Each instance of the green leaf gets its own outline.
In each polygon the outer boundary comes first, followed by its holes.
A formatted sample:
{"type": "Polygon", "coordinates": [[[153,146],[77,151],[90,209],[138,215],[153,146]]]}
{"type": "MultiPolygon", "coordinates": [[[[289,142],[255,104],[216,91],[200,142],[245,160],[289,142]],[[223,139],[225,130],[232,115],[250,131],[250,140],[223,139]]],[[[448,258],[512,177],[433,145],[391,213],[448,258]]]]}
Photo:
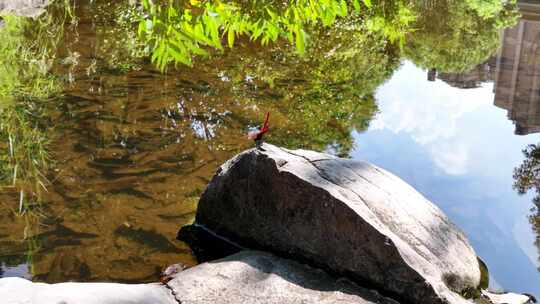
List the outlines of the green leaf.
{"type": "Polygon", "coordinates": [[[347,4],[346,1],[341,1],[339,7],[340,5],[339,15],[342,17],[347,16],[348,12],[347,4]]]}
{"type": "Polygon", "coordinates": [[[302,56],[305,52],[305,41],[306,37],[305,32],[301,29],[300,29],[296,31],[296,46],[298,51],[302,56]]]}
{"type": "Polygon", "coordinates": [[[138,25],[138,35],[141,36],[146,32],[145,21],[140,21],[138,25]]]}
{"type": "Polygon", "coordinates": [[[233,48],[234,44],[235,37],[235,33],[233,28],[229,28],[227,35],[228,43],[229,48],[233,48]]]}
{"type": "Polygon", "coordinates": [[[359,0],[353,0],[352,3],[353,1],[353,6],[354,10],[359,11],[360,11],[360,5],[359,0]]]}

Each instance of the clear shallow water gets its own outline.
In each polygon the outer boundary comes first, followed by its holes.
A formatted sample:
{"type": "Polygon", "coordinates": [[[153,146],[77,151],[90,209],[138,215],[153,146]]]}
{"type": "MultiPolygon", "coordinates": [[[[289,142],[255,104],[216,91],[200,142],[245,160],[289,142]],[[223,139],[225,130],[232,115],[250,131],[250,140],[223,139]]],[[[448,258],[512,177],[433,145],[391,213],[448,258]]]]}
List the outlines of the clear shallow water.
{"type": "MultiPolygon", "coordinates": [[[[134,42],[135,35],[125,17],[129,12],[124,3],[82,2],[72,11],[79,20],[73,24],[63,23],[63,15],[50,8],[53,18],[46,23],[57,43],[46,48],[47,74],[58,88],[46,98],[2,97],[2,121],[12,122],[10,102],[27,114],[20,117],[35,128],[36,135],[15,120],[13,135],[44,139],[50,157],[42,172],[47,189],[38,198],[31,196],[36,177],[19,168],[20,184],[13,188],[5,179],[11,173],[0,163],[3,186],[0,192],[0,275],[26,277],[37,281],[56,282],[69,280],[143,282],[155,280],[163,267],[179,261],[192,266],[196,262],[188,246],[175,238],[179,227],[192,221],[199,196],[219,165],[252,144],[245,139],[246,130],[260,123],[266,110],[272,112],[269,142],[291,148],[322,150],[357,159],[366,159],[397,174],[442,208],[467,233],[479,255],[486,261],[491,271],[493,286],[540,294],[537,239],[529,222],[532,195],[519,196],[512,188],[514,168],[523,162],[522,148],[540,141],[540,134],[535,134],[535,95],[540,57],[537,37],[540,27],[533,12],[522,23],[503,32],[505,38],[499,39],[499,31],[479,21],[478,16],[451,16],[452,23],[439,16],[439,7],[419,9],[418,31],[407,41],[403,53],[385,38],[359,30],[338,27],[312,32],[311,51],[301,59],[286,42],[264,47],[240,40],[235,48],[196,62],[193,68],[182,66],[160,74],[134,42]],[[492,41],[512,46],[481,65],[471,64],[471,72],[449,74],[416,67],[436,65],[444,69],[447,65],[427,56],[438,51],[450,61],[477,57],[474,41],[492,41]],[[465,36],[459,45],[450,44],[434,50],[433,39],[451,40],[454,20],[479,29],[479,35],[465,36]],[[41,201],[22,216],[18,211],[22,190],[28,203],[41,201]],[[516,104],[511,118],[519,123],[519,136],[506,111],[516,104]],[[523,41],[520,60],[516,55],[515,41],[523,41]]],[[[9,159],[7,139],[1,132],[0,160],[9,159]]],[[[22,46],[39,40],[34,31],[24,32],[22,46]]],[[[21,75],[26,70],[2,62],[7,69],[21,75]]],[[[33,82],[49,83],[50,79],[31,75],[33,82]]],[[[27,159],[20,158],[21,167],[27,159]]]]}

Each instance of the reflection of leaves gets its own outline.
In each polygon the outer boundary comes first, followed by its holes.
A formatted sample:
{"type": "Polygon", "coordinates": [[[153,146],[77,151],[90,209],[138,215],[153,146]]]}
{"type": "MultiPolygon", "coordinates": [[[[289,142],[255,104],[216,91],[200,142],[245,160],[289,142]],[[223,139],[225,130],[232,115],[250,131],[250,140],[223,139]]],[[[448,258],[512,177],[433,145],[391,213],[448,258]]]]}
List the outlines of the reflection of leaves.
{"type": "Polygon", "coordinates": [[[528,190],[532,189],[536,190],[539,195],[540,193],[540,145],[533,145],[528,146],[523,152],[525,159],[522,164],[518,167],[514,169],[514,181],[515,179],[514,188],[521,194],[525,194],[528,190]]]}
{"type": "Polygon", "coordinates": [[[515,168],[513,176],[514,180],[513,188],[520,194],[525,194],[530,190],[534,190],[536,194],[533,199],[535,207],[533,210],[536,214],[531,215],[529,219],[533,227],[533,230],[537,235],[535,243],[540,251],[540,144],[532,144],[522,151],[525,157],[525,158],[521,165],[515,168]]]}
{"type": "Polygon", "coordinates": [[[44,180],[45,182],[44,172],[48,167],[50,159],[47,150],[48,140],[44,133],[44,126],[39,124],[43,119],[40,104],[35,102],[21,100],[0,106],[0,147],[8,153],[4,153],[0,154],[0,182],[4,185],[23,185],[27,183],[34,183],[35,187],[29,193],[34,193],[45,188],[44,180]]]}
{"type": "Polygon", "coordinates": [[[0,28],[0,36],[2,40],[0,47],[0,147],[2,152],[0,156],[0,187],[10,185],[18,188],[20,204],[19,210],[29,206],[29,202],[45,188],[46,179],[44,175],[49,165],[49,154],[47,150],[48,140],[45,134],[46,122],[44,108],[44,100],[51,96],[58,94],[61,90],[61,83],[51,72],[56,55],[56,48],[63,35],[64,24],[70,13],[69,6],[60,5],[61,9],[53,5],[50,13],[44,14],[35,19],[9,15],[3,16],[4,26],[0,28]]]}
{"type": "Polygon", "coordinates": [[[110,69],[125,73],[131,70],[140,69],[142,59],[148,56],[148,52],[144,44],[137,39],[137,35],[136,28],[140,13],[140,9],[132,5],[127,1],[97,1],[93,3],[89,13],[94,14],[93,22],[96,34],[96,38],[99,42],[94,45],[95,58],[99,58],[103,69],[110,69]]]}
{"type": "Polygon", "coordinates": [[[38,97],[46,97],[59,89],[58,84],[49,72],[54,54],[52,48],[57,40],[45,40],[43,35],[48,35],[48,27],[54,26],[54,21],[46,16],[33,21],[27,17],[9,16],[4,16],[4,26],[0,28],[0,37],[2,37],[2,42],[0,45],[0,97],[13,96],[12,95],[38,97]],[[27,37],[27,32],[31,28],[35,31],[33,35],[27,37]]]}
{"type": "MultiPolygon", "coordinates": [[[[41,250],[41,242],[36,236],[41,228],[44,226],[40,224],[41,217],[34,213],[25,213],[24,215],[15,217],[12,221],[2,221],[1,226],[2,231],[8,233],[5,235],[0,235],[0,267],[4,264],[9,267],[14,267],[26,264],[28,267],[29,275],[33,275],[33,264],[35,255],[41,250]],[[14,225],[17,229],[12,229],[14,225]]],[[[30,278],[26,274],[24,274],[25,277],[30,278]]]]}
{"type": "Polygon", "coordinates": [[[461,1],[439,0],[426,2],[416,1],[415,9],[420,12],[418,20],[415,24],[416,30],[407,36],[407,42],[404,50],[405,56],[413,61],[416,65],[428,69],[437,69],[443,72],[463,72],[486,60],[495,53],[499,45],[500,29],[515,24],[518,15],[515,4],[510,2],[503,6],[499,0],[473,0],[461,1]]]}
{"type": "MultiPolygon", "coordinates": [[[[531,223],[533,230],[533,231],[536,235],[535,245],[539,248],[539,252],[540,250],[540,214],[537,213],[536,215],[531,215],[529,218],[529,222],[531,223]]],[[[535,203],[536,203],[538,207],[538,199],[535,203]]],[[[540,265],[538,268],[538,271],[540,271],[540,265]]]]}
{"type": "MultiPolygon", "coordinates": [[[[276,42],[279,37],[286,38],[291,44],[295,45],[298,53],[304,54],[307,41],[306,27],[321,24],[325,26],[330,26],[340,17],[344,17],[352,11],[361,10],[358,0],[354,1],[351,8],[344,0],[313,1],[309,0],[296,0],[281,5],[274,2],[263,3],[256,1],[241,6],[234,2],[192,2],[188,5],[183,1],[169,1],[164,4],[154,4],[149,1],[143,1],[145,15],[139,25],[138,33],[152,48],[152,61],[162,70],[171,62],[192,65],[192,55],[206,55],[204,48],[208,46],[222,50],[221,36],[227,37],[227,44],[232,47],[237,36],[245,35],[254,40],[260,40],[263,46],[270,42],[276,42]]],[[[364,2],[369,5],[370,1],[364,2]]]]}
{"type": "Polygon", "coordinates": [[[242,60],[231,59],[238,65],[218,72],[232,79],[232,92],[248,107],[258,104],[262,112],[269,110],[273,113],[272,123],[269,141],[292,148],[305,148],[319,150],[326,150],[341,156],[347,156],[352,148],[353,142],[351,135],[353,128],[359,131],[366,130],[377,109],[374,94],[375,89],[385,80],[389,78],[399,65],[399,60],[396,53],[399,49],[381,35],[371,34],[365,30],[364,22],[337,22],[333,28],[322,28],[312,33],[312,45],[309,52],[302,58],[295,56],[289,46],[281,44],[267,48],[250,56],[240,55],[242,60]]]}

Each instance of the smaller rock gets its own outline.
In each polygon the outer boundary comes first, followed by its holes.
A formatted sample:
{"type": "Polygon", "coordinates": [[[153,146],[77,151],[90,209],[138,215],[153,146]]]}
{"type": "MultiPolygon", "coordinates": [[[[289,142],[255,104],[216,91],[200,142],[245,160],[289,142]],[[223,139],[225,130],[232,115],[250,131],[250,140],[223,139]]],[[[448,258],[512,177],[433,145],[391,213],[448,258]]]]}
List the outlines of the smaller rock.
{"type": "Polygon", "coordinates": [[[128,284],[106,283],[73,283],[75,282],[52,284],[40,283],[36,283],[20,278],[10,278],[0,278],[0,298],[2,304],[110,304],[178,304],[171,294],[171,291],[162,284],[128,284]]]}
{"type": "Polygon", "coordinates": [[[394,300],[383,296],[375,291],[360,287],[348,280],[333,278],[323,271],[299,263],[291,260],[280,258],[268,253],[256,251],[243,251],[226,258],[201,264],[181,272],[174,276],[167,284],[180,303],[201,304],[236,304],[240,303],[259,304],[391,304],[400,304],[394,300]]]}
{"type": "Polygon", "coordinates": [[[536,303],[536,299],[531,296],[523,294],[509,293],[496,293],[485,290],[482,290],[482,296],[487,299],[494,304],[523,304],[536,303]]]}
{"type": "Polygon", "coordinates": [[[178,264],[174,264],[167,267],[161,274],[160,278],[160,282],[164,283],[164,284],[171,280],[174,276],[175,275],[184,270],[187,268],[187,265],[179,263],[178,264]]]}

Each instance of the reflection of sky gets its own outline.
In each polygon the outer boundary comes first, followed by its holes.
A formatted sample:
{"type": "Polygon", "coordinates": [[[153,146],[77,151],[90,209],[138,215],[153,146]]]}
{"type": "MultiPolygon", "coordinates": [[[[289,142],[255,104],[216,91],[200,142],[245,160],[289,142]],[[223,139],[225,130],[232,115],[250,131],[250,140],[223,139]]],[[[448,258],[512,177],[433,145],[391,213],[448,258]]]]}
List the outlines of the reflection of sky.
{"type": "Polygon", "coordinates": [[[444,210],[467,234],[478,254],[486,261],[495,280],[504,288],[515,291],[530,292],[540,295],[540,273],[536,269],[538,265],[538,252],[533,243],[534,239],[527,216],[532,205],[530,197],[520,197],[511,189],[513,168],[519,165],[523,159],[522,150],[528,144],[540,142],[540,135],[518,136],[513,134],[514,126],[506,117],[506,112],[493,105],[494,96],[492,83],[476,89],[464,89],[454,88],[440,80],[427,82],[427,73],[406,62],[390,81],[379,88],[377,95],[380,112],[368,131],[361,134],[354,134],[356,145],[352,158],[365,159],[395,173],[413,186],[444,210]]]}
{"type": "Polygon", "coordinates": [[[1,277],[20,277],[28,279],[31,279],[31,275],[29,273],[29,267],[27,264],[23,264],[16,266],[8,266],[0,262],[0,269],[2,269],[3,273],[1,277]]]}

